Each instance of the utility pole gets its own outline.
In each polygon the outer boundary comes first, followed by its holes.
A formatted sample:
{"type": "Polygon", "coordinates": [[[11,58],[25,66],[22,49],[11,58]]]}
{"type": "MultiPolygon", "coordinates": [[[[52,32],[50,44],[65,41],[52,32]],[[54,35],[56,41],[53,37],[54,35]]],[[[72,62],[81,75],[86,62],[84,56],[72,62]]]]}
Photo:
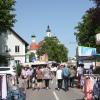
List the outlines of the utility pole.
{"type": "Polygon", "coordinates": [[[75,48],[76,47],[75,51],[76,50],[75,54],[76,60],[76,68],[78,65],[78,46],[77,42],[70,42],[67,44],[72,44],[70,45],[75,44],[76,44],[75,48]]]}

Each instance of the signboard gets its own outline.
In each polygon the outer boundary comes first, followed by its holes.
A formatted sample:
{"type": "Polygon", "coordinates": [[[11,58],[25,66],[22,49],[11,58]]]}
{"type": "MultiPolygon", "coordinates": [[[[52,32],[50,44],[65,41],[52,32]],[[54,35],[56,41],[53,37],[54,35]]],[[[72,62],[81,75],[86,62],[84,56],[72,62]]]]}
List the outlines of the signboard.
{"type": "Polygon", "coordinates": [[[79,46],[78,47],[78,56],[91,56],[96,55],[96,48],[87,47],[79,46]]]}
{"type": "Polygon", "coordinates": [[[36,60],[36,58],[34,57],[32,57],[32,62],[35,62],[36,60]]]}

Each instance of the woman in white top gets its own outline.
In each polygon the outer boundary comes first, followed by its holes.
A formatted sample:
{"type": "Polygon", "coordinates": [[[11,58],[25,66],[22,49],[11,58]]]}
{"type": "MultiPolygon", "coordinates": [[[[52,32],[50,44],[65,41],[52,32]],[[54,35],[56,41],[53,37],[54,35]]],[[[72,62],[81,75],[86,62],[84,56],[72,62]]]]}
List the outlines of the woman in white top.
{"type": "Polygon", "coordinates": [[[77,83],[77,87],[80,88],[80,82],[81,84],[80,80],[81,82],[81,77],[83,74],[84,69],[84,65],[83,64],[79,64],[79,67],[77,69],[77,76],[78,82],[77,83]]]}
{"type": "Polygon", "coordinates": [[[58,66],[58,68],[56,72],[57,84],[58,88],[56,89],[60,90],[62,87],[62,70],[60,66],[58,66]]]}

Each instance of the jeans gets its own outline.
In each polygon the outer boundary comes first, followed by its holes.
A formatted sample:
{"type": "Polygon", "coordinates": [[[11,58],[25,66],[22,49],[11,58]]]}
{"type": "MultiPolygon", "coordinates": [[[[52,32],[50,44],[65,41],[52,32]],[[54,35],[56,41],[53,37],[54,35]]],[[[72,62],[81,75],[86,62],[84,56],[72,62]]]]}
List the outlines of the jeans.
{"type": "Polygon", "coordinates": [[[58,88],[61,89],[62,87],[62,79],[58,79],[58,88]]]}
{"type": "Polygon", "coordinates": [[[63,77],[64,83],[64,88],[66,92],[68,89],[68,84],[69,78],[66,76],[63,77]]]}
{"type": "Polygon", "coordinates": [[[74,85],[74,77],[70,77],[70,87],[73,87],[74,85]]]}
{"type": "Polygon", "coordinates": [[[49,87],[49,80],[51,79],[45,79],[45,87],[49,87]]]}

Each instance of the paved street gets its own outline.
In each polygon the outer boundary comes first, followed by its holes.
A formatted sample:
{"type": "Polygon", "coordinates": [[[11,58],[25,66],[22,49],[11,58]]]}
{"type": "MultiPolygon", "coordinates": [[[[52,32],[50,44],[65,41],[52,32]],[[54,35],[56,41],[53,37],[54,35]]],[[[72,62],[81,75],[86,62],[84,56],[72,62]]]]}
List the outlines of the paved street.
{"type": "Polygon", "coordinates": [[[32,91],[31,89],[27,90],[26,96],[26,100],[80,100],[84,97],[83,96],[82,90],[74,88],[69,88],[69,90],[70,91],[66,92],[62,90],[58,91],[59,90],[55,90],[56,84],[56,82],[52,83],[51,84],[51,89],[48,90],[44,89],[38,90],[40,91],[36,90],[32,91]]]}

